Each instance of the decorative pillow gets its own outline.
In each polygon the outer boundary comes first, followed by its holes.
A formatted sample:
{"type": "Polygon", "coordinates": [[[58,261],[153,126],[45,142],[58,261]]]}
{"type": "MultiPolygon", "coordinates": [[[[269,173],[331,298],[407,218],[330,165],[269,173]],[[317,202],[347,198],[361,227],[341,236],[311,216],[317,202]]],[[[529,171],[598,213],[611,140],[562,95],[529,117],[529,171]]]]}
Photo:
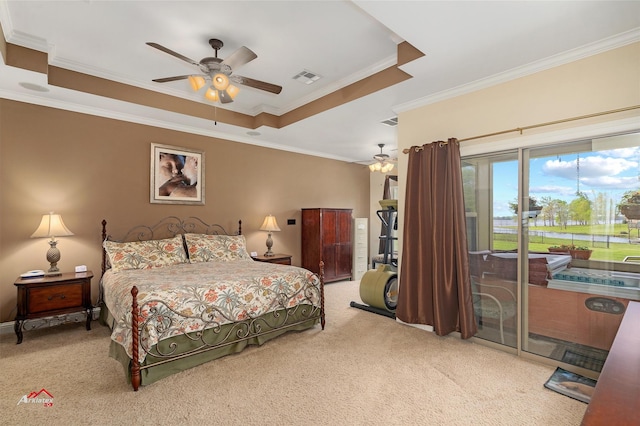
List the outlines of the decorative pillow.
{"type": "Polygon", "coordinates": [[[169,239],[129,242],[120,243],[106,240],[103,244],[107,254],[113,271],[117,271],[131,269],[148,269],[190,262],[185,253],[181,234],[169,239]]]}
{"type": "Polygon", "coordinates": [[[189,258],[192,263],[200,262],[221,261],[252,260],[246,249],[246,241],[243,235],[232,236],[224,235],[190,234],[184,234],[189,258]]]}

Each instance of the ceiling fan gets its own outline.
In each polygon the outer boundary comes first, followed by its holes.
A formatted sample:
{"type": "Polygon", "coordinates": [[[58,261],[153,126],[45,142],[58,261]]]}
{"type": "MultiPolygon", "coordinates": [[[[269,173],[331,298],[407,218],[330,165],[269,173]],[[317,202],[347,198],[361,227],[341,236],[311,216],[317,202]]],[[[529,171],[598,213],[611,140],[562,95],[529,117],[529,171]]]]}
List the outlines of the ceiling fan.
{"type": "Polygon", "coordinates": [[[197,62],[193,60],[154,42],[147,42],[146,44],[173,56],[197,67],[202,74],[175,76],[151,80],[160,83],[188,79],[193,89],[197,91],[210,82],[205,97],[214,102],[231,103],[240,90],[230,82],[277,94],[281,93],[282,87],[277,85],[234,74],[234,70],[257,58],[256,54],[245,46],[240,47],[225,59],[218,58],[218,52],[223,46],[223,42],[218,39],[210,39],[209,44],[215,51],[215,57],[206,57],[197,62]]]}
{"type": "Polygon", "coordinates": [[[374,162],[369,161],[368,168],[373,172],[378,171],[382,173],[386,173],[390,171],[394,168],[395,163],[397,162],[397,158],[392,158],[387,154],[383,153],[383,149],[385,145],[381,143],[377,145],[380,149],[380,153],[373,156],[374,162]]]}

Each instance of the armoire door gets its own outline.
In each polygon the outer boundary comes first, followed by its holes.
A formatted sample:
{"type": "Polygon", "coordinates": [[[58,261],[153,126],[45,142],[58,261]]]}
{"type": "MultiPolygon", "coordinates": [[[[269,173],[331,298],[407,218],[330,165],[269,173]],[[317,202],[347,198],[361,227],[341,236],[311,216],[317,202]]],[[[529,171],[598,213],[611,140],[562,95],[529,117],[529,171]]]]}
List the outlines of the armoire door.
{"type": "Polygon", "coordinates": [[[319,208],[317,209],[302,209],[302,266],[313,272],[319,272],[318,264],[321,260],[324,264],[324,280],[327,282],[351,279],[352,269],[352,209],[331,209],[319,208]]]}
{"type": "Polygon", "coordinates": [[[325,281],[331,281],[336,279],[339,275],[337,265],[339,260],[337,250],[338,236],[337,227],[339,226],[338,213],[336,210],[322,210],[322,224],[321,228],[322,236],[322,253],[323,251],[322,259],[324,263],[325,281]]]}
{"type": "Polygon", "coordinates": [[[342,210],[336,212],[336,241],[335,246],[336,260],[335,264],[336,270],[336,276],[344,279],[351,278],[352,270],[352,219],[351,211],[342,210]]]}

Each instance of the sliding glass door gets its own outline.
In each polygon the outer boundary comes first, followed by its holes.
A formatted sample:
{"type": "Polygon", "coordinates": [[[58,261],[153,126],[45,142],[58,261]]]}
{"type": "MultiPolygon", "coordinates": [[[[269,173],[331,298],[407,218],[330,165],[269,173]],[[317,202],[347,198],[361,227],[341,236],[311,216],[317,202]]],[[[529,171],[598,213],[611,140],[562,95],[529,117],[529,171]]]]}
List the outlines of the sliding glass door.
{"type": "Polygon", "coordinates": [[[518,151],[514,151],[495,155],[463,159],[463,177],[465,188],[465,206],[467,218],[467,233],[475,315],[479,326],[478,337],[516,348],[517,307],[518,299],[516,274],[517,270],[518,224],[516,219],[518,190],[518,151]]]}
{"type": "Polygon", "coordinates": [[[468,246],[476,315],[479,325],[478,337],[512,347],[518,346],[517,331],[521,337],[519,346],[524,351],[552,359],[565,366],[600,371],[629,300],[640,300],[640,212],[635,217],[635,194],[640,209],[640,133],[625,135],[535,148],[463,159],[468,231],[468,246]]]}

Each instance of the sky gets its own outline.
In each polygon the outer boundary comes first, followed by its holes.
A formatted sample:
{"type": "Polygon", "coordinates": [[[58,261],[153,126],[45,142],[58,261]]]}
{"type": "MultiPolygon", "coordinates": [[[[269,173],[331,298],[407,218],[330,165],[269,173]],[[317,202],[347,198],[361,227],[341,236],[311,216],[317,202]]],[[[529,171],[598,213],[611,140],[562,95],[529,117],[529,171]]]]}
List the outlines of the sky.
{"type": "MultiPolygon", "coordinates": [[[[617,203],[624,192],[633,189],[640,189],[640,146],[625,148],[575,154],[564,154],[531,159],[530,164],[530,194],[539,200],[543,197],[549,197],[570,202],[578,189],[593,200],[597,193],[605,193],[617,203]],[[579,158],[579,175],[578,172],[578,156],[579,158]]],[[[494,216],[513,216],[508,203],[517,200],[517,160],[494,164],[494,216]]]]}

